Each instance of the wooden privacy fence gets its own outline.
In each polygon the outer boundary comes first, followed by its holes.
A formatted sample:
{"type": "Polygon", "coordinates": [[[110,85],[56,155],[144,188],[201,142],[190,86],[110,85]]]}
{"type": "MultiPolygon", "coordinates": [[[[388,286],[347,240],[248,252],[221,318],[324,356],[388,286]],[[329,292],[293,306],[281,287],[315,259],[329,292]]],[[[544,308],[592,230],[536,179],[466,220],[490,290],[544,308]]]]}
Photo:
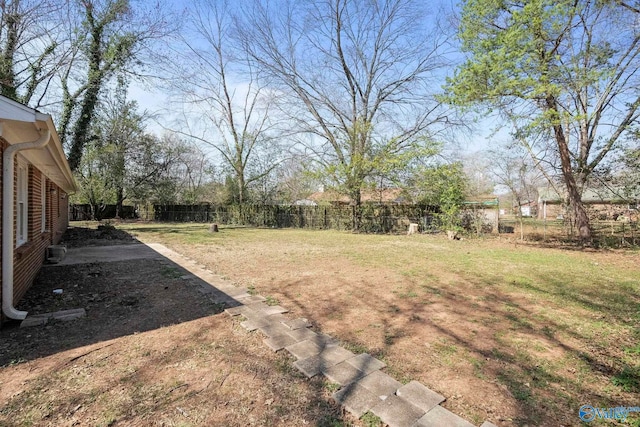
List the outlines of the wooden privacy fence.
{"type": "MultiPolygon", "coordinates": [[[[69,219],[73,221],[83,221],[109,219],[115,218],[116,214],[116,204],[102,204],[98,205],[82,204],[71,204],[69,207],[69,219]]],[[[121,219],[133,219],[138,218],[135,207],[126,205],[122,206],[121,219]]]]}
{"type": "MultiPolygon", "coordinates": [[[[241,205],[221,206],[205,205],[171,205],[123,206],[124,219],[137,218],[148,221],[169,222],[196,222],[257,227],[353,230],[357,212],[355,206],[343,205],[311,206],[283,205],[241,205]]],[[[540,220],[526,217],[521,223],[518,219],[493,218],[488,214],[494,210],[466,211],[464,217],[481,218],[469,226],[467,231],[475,234],[500,233],[519,239],[521,231],[525,240],[544,241],[577,241],[576,231],[569,220],[540,220]]],[[[365,205],[361,206],[359,214],[360,224],[359,231],[373,233],[406,233],[411,223],[419,224],[419,232],[440,232],[437,207],[421,205],[365,205]]],[[[595,244],[603,246],[612,246],[640,245],[638,221],[614,221],[592,220],[591,224],[595,244]]],[[[92,207],[97,217],[93,218],[91,205],[70,205],[70,220],[110,219],[115,217],[115,205],[101,205],[92,207]]]]}
{"type": "MultiPolygon", "coordinates": [[[[203,205],[151,205],[137,209],[140,219],[163,222],[213,222],[226,225],[237,225],[259,227],[351,230],[354,226],[354,220],[357,214],[355,206],[342,205],[338,206],[257,205],[237,205],[225,206],[203,205]]],[[[359,211],[360,225],[359,230],[363,232],[382,233],[406,233],[409,223],[419,223],[422,230],[428,230],[433,227],[435,213],[437,209],[431,206],[419,205],[363,205],[359,211]]]]}

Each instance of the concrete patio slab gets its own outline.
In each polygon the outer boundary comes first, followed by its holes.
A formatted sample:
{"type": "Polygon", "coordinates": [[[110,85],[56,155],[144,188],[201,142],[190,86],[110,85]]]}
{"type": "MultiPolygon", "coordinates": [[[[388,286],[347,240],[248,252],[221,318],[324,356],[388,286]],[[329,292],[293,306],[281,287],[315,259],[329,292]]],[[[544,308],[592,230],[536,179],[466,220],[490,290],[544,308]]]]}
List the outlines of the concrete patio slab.
{"type": "Polygon", "coordinates": [[[57,264],[47,265],[54,268],[58,266],[103,262],[127,261],[134,259],[151,259],[158,258],[158,253],[150,247],[144,244],[119,244],[121,245],[105,246],[70,248],[67,250],[65,258],[57,264]]]}

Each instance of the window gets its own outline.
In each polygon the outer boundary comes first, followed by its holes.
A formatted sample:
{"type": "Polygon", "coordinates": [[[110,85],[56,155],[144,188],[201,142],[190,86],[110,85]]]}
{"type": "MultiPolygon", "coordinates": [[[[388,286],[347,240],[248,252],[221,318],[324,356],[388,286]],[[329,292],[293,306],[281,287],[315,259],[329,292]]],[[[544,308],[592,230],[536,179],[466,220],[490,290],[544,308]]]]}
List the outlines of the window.
{"type": "Polygon", "coordinates": [[[47,179],[43,172],[41,175],[41,232],[46,232],[46,204],[47,184],[47,179]]]}
{"type": "Polygon", "coordinates": [[[20,246],[28,240],[28,166],[24,163],[18,162],[17,176],[16,201],[17,216],[16,221],[16,246],[20,246]]]}

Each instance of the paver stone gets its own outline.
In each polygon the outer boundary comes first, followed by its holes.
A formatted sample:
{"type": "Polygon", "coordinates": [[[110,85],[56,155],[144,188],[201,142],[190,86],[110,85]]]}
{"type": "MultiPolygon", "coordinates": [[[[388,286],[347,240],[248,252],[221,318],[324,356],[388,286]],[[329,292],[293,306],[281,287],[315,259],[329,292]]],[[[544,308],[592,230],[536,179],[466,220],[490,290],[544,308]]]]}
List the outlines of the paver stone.
{"type": "Polygon", "coordinates": [[[343,405],[345,409],[358,418],[368,411],[374,406],[380,402],[379,398],[368,390],[356,384],[352,384],[334,393],[332,396],[335,401],[343,405]]]}
{"type": "Polygon", "coordinates": [[[286,333],[290,336],[296,339],[296,341],[301,341],[310,339],[314,338],[317,334],[314,332],[308,329],[305,328],[303,329],[290,330],[286,333]]]}
{"type": "Polygon", "coordinates": [[[308,319],[300,318],[296,318],[298,319],[287,320],[282,323],[286,325],[286,326],[293,330],[302,329],[310,327],[312,325],[306,320],[308,319]]]}
{"type": "MultiPolygon", "coordinates": [[[[272,321],[267,324],[257,328],[268,337],[272,337],[280,335],[289,335],[286,333],[291,331],[279,321],[272,321]]],[[[295,341],[290,343],[293,344],[295,341]]]]}
{"type": "Polygon", "coordinates": [[[388,375],[379,371],[374,371],[357,382],[359,384],[378,396],[390,396],[395,394],[395,393],[402,385],[401,383],[392,378],[388,375]]]}
{"type": "Polygon", "coordinates": [[[446,399],[443,396],[433,391],[416,381],[412,381],[397,390],[396,395],[406,400],[415,406],[421,409],[426,413],[446,399]]]}
{"type": "Polygon", "coordinates": [[[268,346],[274,351],[278,351],[287,346],[293,344],[297,342],[294,338],[290,336],[285,334],[286,335],[280,335],[274,336],[264,340],[264,343],[268,346]]]}
{"type": "MultiPolygon", "coordinates": [[[[405,400],[395,395],[392,395],[379,403],[371,409],[371,412],[378,416],[385,423],[392,427],[411,427],[426,413],[405,400]]],[[[451,427],[447,424],[443,424],[439,427],[451,427]]]]}
{"type": "Polygon", "coordinates": [[[318,354],[314,356],[294,362],[294,366],[304,373],[308,377],[313,377],[322,371],[322,370],[335,365],[349,358],[354,356],[353,353],[339,346],[325,348],[318,354]]]}
{"type": "Polygon", "coordinates": [[[340,384],[342,386],[349,384],[363,378],[366,374],[345,361],[330,367],[328,367],[322,370],[323,374],[333,382],[340,384]]]}
{"type": "Polygon", "coordinates": [[[305,359],[309,358],[318,354],[322,351],[323,347],[321,347],[315,343],[309,340],[305,340],[286,347],[286,350],[290,352],[294,356],[298,359],[305,359]]]}
{"type": "Polygon", "coordinates": [[[348,363],[366,374],[368,374],[376,370],[383,369],[386,365],[385,363],[377,359],[366,353],[362,353],[346,361],[348,363]]]}
{"type": "Polygon", "coordinates": [[[440,406],[436,406],[419,419],[415,426],[416,427],[439,427],[443,426],[452,427],[475,427],[471,423],[465,420],[440,406]]]}
{"type": "Polygon", "coordinates": [[[263,297],[258,295],[249,295],[248,297],[238,298],[237,299],[241,301],[244,304],[250,304],[264,301],[267,299],[263,297]]]}

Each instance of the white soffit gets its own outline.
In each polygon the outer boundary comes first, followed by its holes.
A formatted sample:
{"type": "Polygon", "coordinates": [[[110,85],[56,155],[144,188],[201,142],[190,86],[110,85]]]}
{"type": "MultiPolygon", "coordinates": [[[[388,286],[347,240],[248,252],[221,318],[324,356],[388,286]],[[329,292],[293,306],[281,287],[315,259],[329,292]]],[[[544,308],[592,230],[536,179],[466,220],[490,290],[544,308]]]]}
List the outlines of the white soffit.
{"type": "Polygon", "coordinates": [[[51,138],[46,147],[42,149],[21,151],[21,155],[42,172],[67,193],[74,193],[77,188],[51,118],[49,116],[4,97],[0,96],[0,117],[1,135],[11,145],[38,139],[42,130],[50,130],[51,138]]]}

